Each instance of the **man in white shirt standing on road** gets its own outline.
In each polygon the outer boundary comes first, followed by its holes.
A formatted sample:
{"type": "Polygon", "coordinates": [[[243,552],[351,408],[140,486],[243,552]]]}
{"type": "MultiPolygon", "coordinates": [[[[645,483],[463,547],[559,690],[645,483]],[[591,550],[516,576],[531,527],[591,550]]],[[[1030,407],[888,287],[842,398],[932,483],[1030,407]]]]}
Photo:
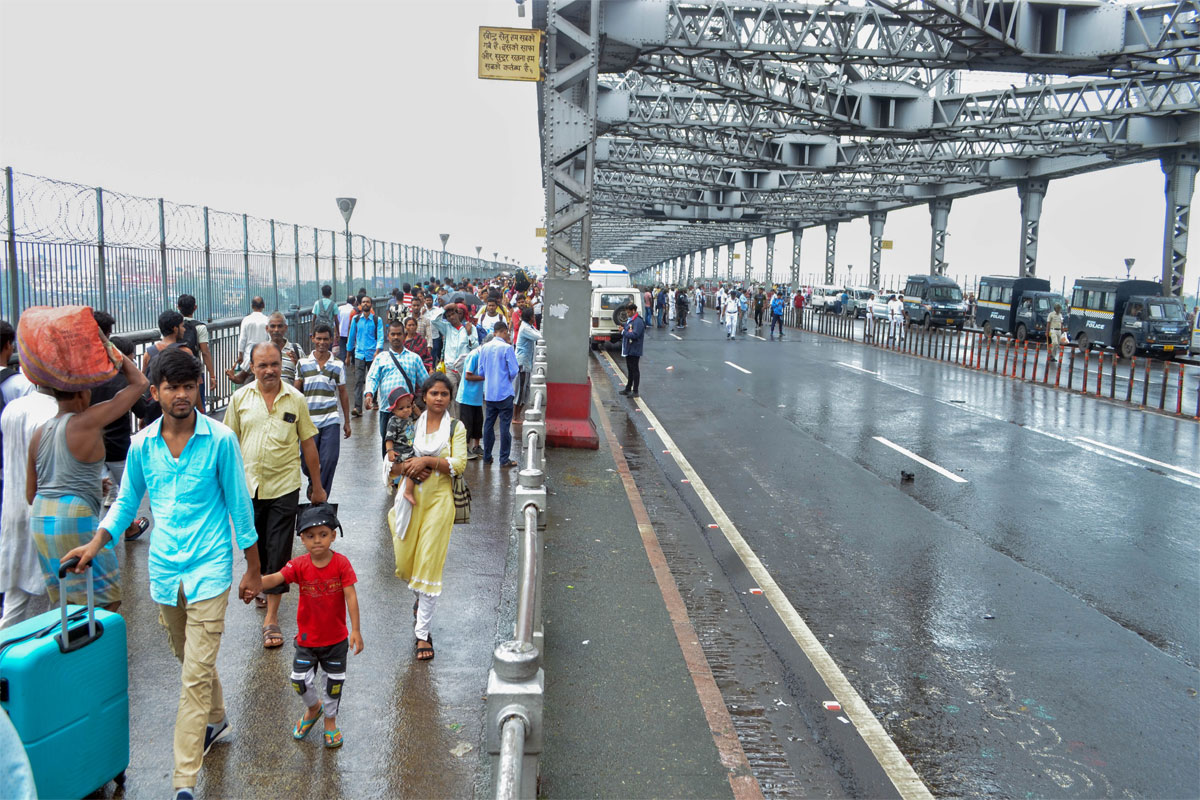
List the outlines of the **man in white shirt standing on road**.
{"type": "Polygon", "coordinates": [[[250,362],[249,350],[255,345],[269,340],[269,336],[267,331],[268,317],[264,314],[265,302],[261,296],[255,296],[251,302],[252,313],[243,318],[240,329],[239,344],[239,352],[236,365],[239,369],[244,361],[248,366],[250,362]]]}
{"type": "Polygon", "coordinates": [[[889,341],[896,341],[901,330],[904,320],[904,309],[903,304],[898,295],[893,294],[887,304],[889,324],[889,341]]]}

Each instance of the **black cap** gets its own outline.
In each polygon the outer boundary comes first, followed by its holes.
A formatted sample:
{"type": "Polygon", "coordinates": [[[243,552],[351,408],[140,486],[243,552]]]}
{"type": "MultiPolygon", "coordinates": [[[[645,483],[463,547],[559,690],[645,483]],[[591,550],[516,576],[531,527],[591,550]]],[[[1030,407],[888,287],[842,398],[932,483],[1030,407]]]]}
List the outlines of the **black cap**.
{"type": "Polygon", "coordinates": [[[307,529],[318,526],[326,526],[335,530],[341,530],[340,522],[337,517],[337,504],[324,503],[307,505],[302,504],[298,507],[297,530],[298,535],[307,529]]]}

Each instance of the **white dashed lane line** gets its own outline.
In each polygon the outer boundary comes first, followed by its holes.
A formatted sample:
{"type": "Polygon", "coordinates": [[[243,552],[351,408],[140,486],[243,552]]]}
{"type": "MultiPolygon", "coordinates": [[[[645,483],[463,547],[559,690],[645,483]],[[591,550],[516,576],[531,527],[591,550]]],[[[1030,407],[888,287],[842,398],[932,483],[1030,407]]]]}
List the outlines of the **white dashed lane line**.
{"type": "Polygon", "coordinates": [[[730,361],[724,361],[725,364],[734,368],[746,374],[752,374],[750,370],[744,368],[730,361]]]}
{"type": "Polygon", "coordinates": [[[911,459],[955,482],[960,483],[967,483],[968,481],[938,465],[881,436],[874,436],[875,440],[911,459]]]}
{"type": "Polygon", "coordinates": [[[1136,453],[1094,440],[1083,437],[1075,437],[1077,441],[1116,452],[1121,454],[1162,468],[1172,470],[1191,477],[1200,479],[1200,473],[1195,472],[1140,455],[1136,453]]]}

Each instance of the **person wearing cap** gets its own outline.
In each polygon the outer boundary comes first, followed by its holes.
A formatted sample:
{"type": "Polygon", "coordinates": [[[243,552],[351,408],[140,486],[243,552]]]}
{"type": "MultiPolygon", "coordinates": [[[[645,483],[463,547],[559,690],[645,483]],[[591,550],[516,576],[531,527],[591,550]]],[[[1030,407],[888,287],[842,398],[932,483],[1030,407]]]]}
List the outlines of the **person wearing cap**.
{"type": "MultiPolygon", "coordinates": [[[[414,403],[414,395],[400,386],[391,391],[388,398],[387,409],[390,413],[385,435],[385,456],[390,464],[402,463],[415,456],[412,443],[415,434],[414,403]]],[[[412,479],[403,478],[403,487],[399,490],[410,504],[415,504],[412,479]]]]}
{"type": "Polygon", "coordinates": [[[119,496],[89,543],[64,554],[63,560],[78,556],[80,561],[73,571],[81,573],[113,537],[113,533],[127,530],[147,494],[156,525],[150,540],[146,566],[150,592],[174,655],[182,663],[180,695],[174,733],[174,786],[177,798],[191,798],[205,752],[231,733],[216,665],[233,576],[234,546],[246,556],[245,572],[239,584],[239,597],[247,603],[262,589],[253,509],[237,438],[225,425],[196,411],[202,372],[200,361],[180,350],[169,350],[158,359],[151,391],[165,413],[132,438],[119,496]]]}
{"type": "Polygon", "coordinates": [[[280,571],[262,577],[264,589],[293,583],[298,586],[297,630],[291,677],[292,686],[306,704],[306,712],[294,725],[292,735],[295,740],[304,739],[324,712],[324,746],[328,749],[340,748],[344,738],[336,722],[346,674],[347,658],[351,650],[357,655],[364,650],[355,585],[358,579],[346,556],[331,550],[340,525],[332,506],[323,503],[310,505],[298,517],[297,532],[308,553],[288,561],[280,571]],[[326,674],[323,702],[315,687],[317,666],[326,674]],[[347,611],[352,623],[348,632],[346,625],[347,611]]]}
{"type": "MultiPolygon", "coordinates": [[[[276,344],[268,342],[254,346],[250,355],[255,381],[235,392],[230,400],[224,420],[240,441],[246,481],[251,494],[260,558],[265,573],[277,572],[291,556],[301,481],[300,456],[306,461],[310,475],[320,475],[319,455],[316,445],[317,429],[312,421],[305,396],[294,386],[281,381],[282,357],[276,344]]],[[[281,647],[285,639],[277,621],[281,597],[288,589],[285,585],[272,588],[258,604],[266,610],[262,631],[264,648],[281,647]]],[[[327,495],[323,485],[314,484],[310,494],[311,502],[325,503],[327,495]]]]}
{"type": "Polygon", "coordinates": [[[428,374],[421,357],[404,348],[404,324],[397,320],[389,324],[387,335],[388,349],[380,351],[367,376],[364,398],[367,408],[379,406],[378,426],[381,442],[381,454],[386,452],[385,442],[387,425],[391,415],[386,402],[394,389],[401,388],[415,396],[428,374]]]}

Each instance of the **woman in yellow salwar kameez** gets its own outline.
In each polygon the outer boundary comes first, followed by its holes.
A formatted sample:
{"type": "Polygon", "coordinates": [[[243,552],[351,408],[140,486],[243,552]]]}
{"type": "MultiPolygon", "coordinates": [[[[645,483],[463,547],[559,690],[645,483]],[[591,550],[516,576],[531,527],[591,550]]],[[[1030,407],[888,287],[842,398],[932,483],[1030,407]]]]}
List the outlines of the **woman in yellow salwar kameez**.
{"type": "Polygon", "coordinates": [[[431,625],[437,599],[443,590],[442,574],[455,515],[452,485],[452,477],[464,471],[468,455],[465,428],[447,412],[452,396],[452,384],[444,373],[434,372],[420,388],[427,409],[416,421],[413,446],[417,456],[395,466],[394,471],[418,481],[414,489],[415,505],[409,505],[400,491],[387,518],[393,537],[397,577],[407,582],[415,596],[414,609],[417,660],[432,660],[434,653],[431,625]]]}

